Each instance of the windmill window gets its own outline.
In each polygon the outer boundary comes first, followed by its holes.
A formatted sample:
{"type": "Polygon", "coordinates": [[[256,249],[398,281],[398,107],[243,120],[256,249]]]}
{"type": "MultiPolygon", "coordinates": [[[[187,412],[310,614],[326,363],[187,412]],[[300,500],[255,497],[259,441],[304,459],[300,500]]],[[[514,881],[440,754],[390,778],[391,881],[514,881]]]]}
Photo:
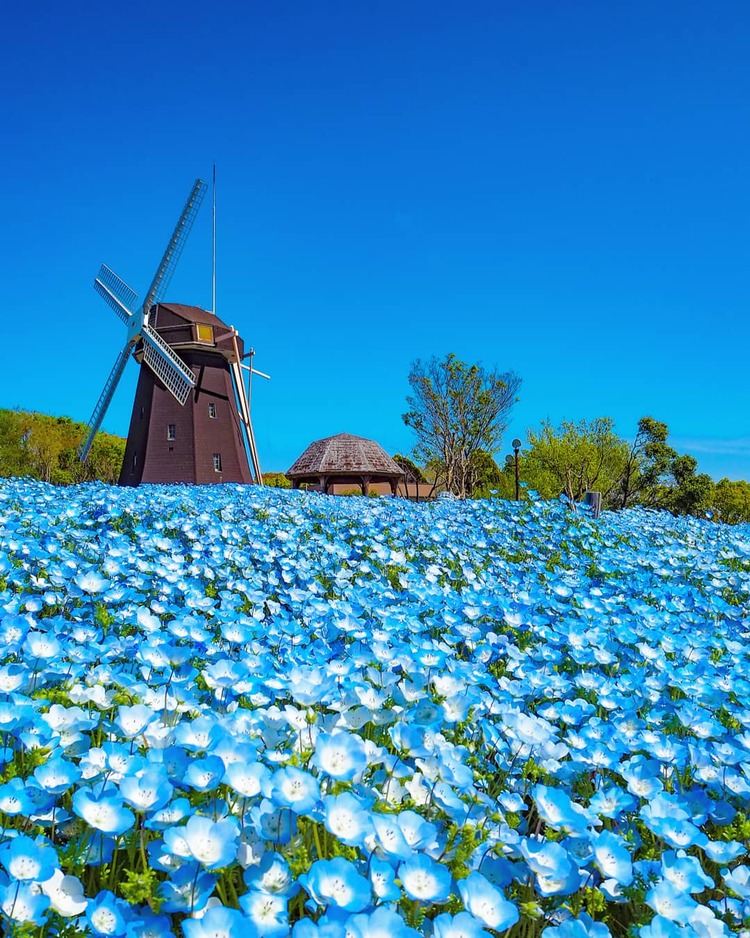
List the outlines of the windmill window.
{"type": "Polygon", "coordinates": [[[216,404],[211,401],[208,405],[208,414],[209,418],[214,419],[217,417],[216,404]]]}
{"type": "Polygon", "coordinates": [[[201,343],[214,345],[214,328],[210,325],[202,323],[194,323],[194,329],[195,341],[201,343]]]}
{"type": "Polygon", "coordinates": [[[174,441],[176,437],[176,424],[168,424],[167,429],[167,441],[174,441]]]}
{"type": "Polygon", "coordinates": [[[132,466],[133,464],[133,469],[135,469],[137,465],[137,454],[135,454],[133,455],[133,459],[132,466]]]}
{"type": "Polygon", "coordinates": [[[213,453],[213,464],[215,472],[222,472],[222,462],[220,453],[213,453]]]}

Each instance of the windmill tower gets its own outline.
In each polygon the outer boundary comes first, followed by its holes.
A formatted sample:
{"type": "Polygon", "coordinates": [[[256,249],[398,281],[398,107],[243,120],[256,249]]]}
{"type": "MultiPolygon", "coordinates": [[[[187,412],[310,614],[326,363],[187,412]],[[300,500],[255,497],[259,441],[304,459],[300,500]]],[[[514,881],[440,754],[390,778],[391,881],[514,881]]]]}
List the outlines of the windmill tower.
{"type": "Polygon", "coordinates": [[[93,286],[125,324],[128,334],[90,419],[88,434],[79,454],[84,462],[132,353],[140,369],[119,484],[188,482],[197,484],[262,481],[243,373],[252,369],[243,363],[244,345],[236,330],[202,308],[162,301],[206,191],[206,184],[196,180],[142,304],[138,305],[136,292],[103,264],[93,286]]]}

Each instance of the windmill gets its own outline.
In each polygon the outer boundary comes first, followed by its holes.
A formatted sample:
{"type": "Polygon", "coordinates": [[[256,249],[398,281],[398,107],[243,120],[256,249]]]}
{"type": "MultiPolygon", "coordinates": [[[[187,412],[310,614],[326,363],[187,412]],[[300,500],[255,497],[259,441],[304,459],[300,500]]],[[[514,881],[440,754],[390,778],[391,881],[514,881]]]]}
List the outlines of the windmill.
{"type": "Polygon", "coordinates": [[[193,482],[198,483],[262,481],[243,372],[260,374],[243,363],[244,345],[236,330],[202,308],[162,302],[207,188],[201,180],[196,180],[142,304],[137,304],[137,294],[106,265],[102,265],[93,286],[127,327],[126,341],[105,384],[88,425],[88,434],[80,449],[80,460],[85,461],[131,355],[140,363],[140,370],[119,484],[136,485],[142,482],[193,482]],[[244,432],[252,466],[252,478],[243,436],[244,432]]]}

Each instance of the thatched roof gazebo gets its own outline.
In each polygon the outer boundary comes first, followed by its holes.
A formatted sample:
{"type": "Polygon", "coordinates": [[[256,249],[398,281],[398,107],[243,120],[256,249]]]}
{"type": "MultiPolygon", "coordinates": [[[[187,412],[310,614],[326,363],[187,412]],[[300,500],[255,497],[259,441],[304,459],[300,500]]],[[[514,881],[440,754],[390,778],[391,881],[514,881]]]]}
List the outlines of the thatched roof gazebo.
{"type": "Polygon", "coordinates": [[[404,475],[402,470],[375,441],[343,433],[313,442],[302,454],[286,473],[295,489],[305,482],[315,484],[323,493],[328,494],[332,486],[338,484],[359,485],[364,496],[368,494],[370,483],[387,481],[395,497],[398,484],[404,475]]]}

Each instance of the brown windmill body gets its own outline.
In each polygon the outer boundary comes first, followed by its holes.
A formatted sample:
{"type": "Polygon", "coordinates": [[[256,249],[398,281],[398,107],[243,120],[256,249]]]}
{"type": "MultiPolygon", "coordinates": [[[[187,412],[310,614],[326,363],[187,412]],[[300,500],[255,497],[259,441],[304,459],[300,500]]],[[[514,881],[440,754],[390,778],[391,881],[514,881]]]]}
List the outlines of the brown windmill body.
{"type": "MultiPolygon", "coordinates": [[[[195,376],[195,384],[184,404],[179,403],[149,368],[141,367],[135,397],[119,484],[132,486],[142,483],[184,483],[207,484],[225,482],[250,483],[252,478],[243,439],[243,424],[237,406],[231,366],[240,364],[244,350],[242,341],[233,329],[211,314],[197,307],[162,303],[153,308],[149,318],[150,325],[179,355],[195,376]]],[[[136,347],[135,358],[141,360],[143,351],[136,347]]]]}

